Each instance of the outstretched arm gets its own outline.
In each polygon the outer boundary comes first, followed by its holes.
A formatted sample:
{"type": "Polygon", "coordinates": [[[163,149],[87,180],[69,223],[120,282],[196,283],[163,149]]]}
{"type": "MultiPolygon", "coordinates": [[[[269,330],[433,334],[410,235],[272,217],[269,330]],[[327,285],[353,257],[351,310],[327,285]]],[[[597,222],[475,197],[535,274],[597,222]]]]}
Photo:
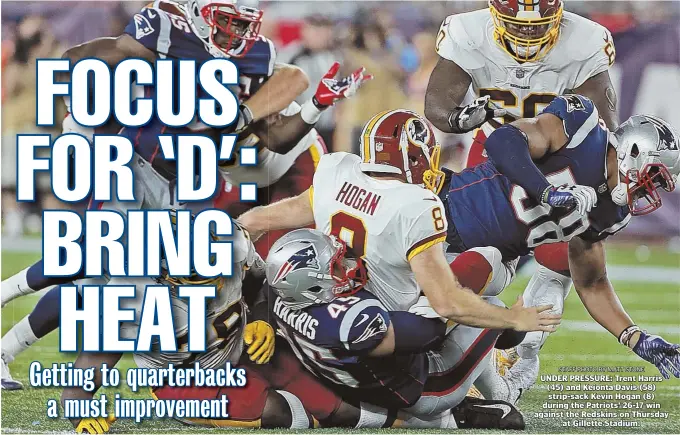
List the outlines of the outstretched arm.
{"type": "Polygon", "coordinates": [[[301,93],[305,91],[309,85],[309,79],[305,72],[296,66],[287,64],[276,64],[272,75],[255,94],[250,97],[244,104],[249,109],[252,119],[248,122],[256,122],[270,115],[275,114],[283,110],[298,97],[301,93]]]}
{"type": "Polygon", "coordinates": [[[428,298],[432,307],[440,316],[448,318],[462,324],[478,327],[500,329],[513,329],[523,331],[545,331],[552,332],[559,323],[561,316],[544,313],[553,306],[529,307],[523,308],[521,298],[510,310],[489,304],[476,294],[460,285],[446,261],[441,244],[436,244],[411,257],[410,264],[418,284],[428,298]]]}
{"type": "Polygon", "coordinates": [[[592,242],[585,240],[580,237],[575,237],[569,243],[569,265],[575,289],[591,317],[618,339],[621,343],[630,347],[637,355],[656,366],[667,380],[671,374],[680,378],[680,346],[672,345],[659,336],[649,335],[636,326],[621,304],[607,276],[604,245],[603,241],[592,242]]]}
{"type": "Polygon", "coordinates": [[[264,233],[272,230],[301,228],[310,225],[314,223],[314,218],[312,206],[313,188],[309,189],[297,196],[285,199],[269,205],[257,207],[248,211],[239,217],[238,221],[250,234],[251,238],[255,240],[264,233]]]}

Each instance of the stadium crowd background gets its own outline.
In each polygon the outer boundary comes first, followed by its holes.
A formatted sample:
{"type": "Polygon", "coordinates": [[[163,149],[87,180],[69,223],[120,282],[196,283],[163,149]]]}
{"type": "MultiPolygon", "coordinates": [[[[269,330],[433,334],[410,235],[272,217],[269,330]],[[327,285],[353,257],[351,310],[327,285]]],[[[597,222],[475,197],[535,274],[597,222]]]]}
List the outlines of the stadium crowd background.
{"type": "MultiPolygon", "coordinates": [[[[356,97],[340,104],[324,115],[317,127],[331,150],[351,151],[358,145],[358,134],[364,122],[377,112],[390,108],[401,107],[423,112],[424,96],[430,74],[438,59],[434,46],[439,24],[448,15],[486,7],[486,1],[471,1],[356,2],[340,1],[260,1],[258,6],[265,11],[261,33],[276,42],[279,61],[296,64],[305,70],[314,86],[334,60],[340,60],[346,72],[362,64],[377,78],[364,86],[356,97]]],[[[2,230],[4,236],[16,237],[41,231],[40,210],[44,208],[63,208],[68,205],[57,202],[51,195],[47,178],[40,183],[43,191],[40,203],[16,205],[15,199],[16,133],[45,132],[35,127],[35,59],[60,56],[66,48],[97,37],[120,35],[133,14],[149,2],[141,1],[96,1],[80,2],[2,1],[2,230]]],[[[606,26],[614,36],[618,59],[611,73],[619,98],[619,113],[622,120],[637,112],[650,113],[663,117],[680,130],[680,1],[582,1],[568,0],[566,9],[588,17],[606,26]]],[[[631,239],[639,243],[659,242],[674,252],[680,252],[680,192],[664,196],[664,206],[660,211],[633,221],[617,239],[631,239]]],[[[457,169],[461,168],[471,136],[441,135],[446,166],[457,169]]],[[[300,97],[301,103],[313,95],[314,87],[300,97]]]]}

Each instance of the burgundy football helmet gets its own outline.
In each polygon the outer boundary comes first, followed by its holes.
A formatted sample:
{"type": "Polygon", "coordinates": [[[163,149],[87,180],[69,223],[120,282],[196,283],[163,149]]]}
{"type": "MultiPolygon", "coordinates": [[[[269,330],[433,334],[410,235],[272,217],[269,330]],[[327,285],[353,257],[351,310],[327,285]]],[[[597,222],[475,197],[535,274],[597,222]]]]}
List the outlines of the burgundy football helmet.
{"type": "Polygon", "coordinates": [[[494,37],[499,46],[519,62],[534,61],[545,56],[553,47],[556,43],[559,35],[559,27],[563,13],[563,0],[489,0],[489,7],[495,26],[494,37]]]}
{"type": "Polygon", "coordinates": [[[362,172],[372,172],[393,174],[403,181],[414,184],[422,184],[426,188],[436,193],[441,190],[444,179],[444,174],[439,168],[440,152],[441,148],[435,137],[434,131],[429,122],[415,112],[402,109],[381,112],[374,116],[365,126],[362,132],[360,142],[362,161],[361,168],[362,172]]]}

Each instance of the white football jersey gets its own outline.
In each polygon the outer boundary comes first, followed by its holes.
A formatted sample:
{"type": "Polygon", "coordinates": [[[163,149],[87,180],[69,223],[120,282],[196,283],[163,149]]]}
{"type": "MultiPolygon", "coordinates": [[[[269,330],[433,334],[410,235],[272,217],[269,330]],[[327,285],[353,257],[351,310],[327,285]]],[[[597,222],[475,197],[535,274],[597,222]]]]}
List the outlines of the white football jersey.
{"type": "Polygon", "coordinates": [[[326,233],[335,235],[344,241],[353,254],[364,259],[368,273],[368,282],[365,288],[378,297],[389,310],[408,310],[418,299],[420,291],[410,267],[409,260],[425,249],[445,240],[447,227],[443,205],[437,195],[423,187],[394,180],[384,180],[368,176],[360,170],[361,157],[339,151],[321,157],[314,179],[311,197],[316,227],[326,233]]]}
{"type": "MultiPolygon", "coordinates": [[[[294,165],[296,158],[309,149],[316,158],[325,153],[316,130],[312,128],[310,132],[301,139],[290,151],[285,154],[276,153],[266,148],[258,149],[258,164],[253,166],[233,164],[220,166],[220,172],[225,180],[229,183],[236,186],[241,183],[255,183],[259,188],[266,187],[275,183],[294,165]]],[[[259,139],[254,133],[236,143],[236,147],[252,147],[257,145],[259,139]]],[[[296,114],[302,109],[298,103],[293,102],[280,113],[284,116],[291,116],[296,114]]]]}
{"type": "MultiPolygon", "coordinates": [[[[607,70],[614,63],[615,51],[610,32],[602,26],[581,16],[565,11],[560,26],[558,41],[546,56],[536,62],[519,63],[500,47],[494,39],[494,24],[489,8],[450,16],[443,21],[437,40],[436,50],[439,56],[454,62],[472,77],[472,88],[476,96],[489,95],[491,99],[505,109],[515,118],[530,118],[538,114],[555,96],[577,88],[591,77],[607,70]]],[[[488,123],[482,127],[487,136],[494,130],[488,123]]]]}
{"type": "MultiPolygon", "coordinates": [[[[188,299],[178,297],[175,289],[171,287],[171,301],[173,321],[178,352],[174,353],[164,353],[152,345],[151,352],[132,354],[138,367],[149,368],[164,368],[170,363],[177,365],[189,365],[199,361],[202,368],[219,368],[227,362],[237,363],[241,355],[243,347],[243,330],[246,320],[245,305],[242,299],[242,281],[247,270],[254,269],[264,274],[264,262],[256,252],[252,242],[238,226],[234,225],[234,235],[221,239],[233,242],[233,275],[222,279],[222,288],[217,290],[217,297],[206,300],[206,351],[201,353],[188,353],[188,299]]],[[[121,323],[121,338],[137,338],[145,285],[166,285],[163,281],[150,278],[124,278],[114,284],[133,284],[137,286],[137,294],[135,298],[121,299],[121,308],[134,309],[136,313],[136,323],[121,323]]]]}

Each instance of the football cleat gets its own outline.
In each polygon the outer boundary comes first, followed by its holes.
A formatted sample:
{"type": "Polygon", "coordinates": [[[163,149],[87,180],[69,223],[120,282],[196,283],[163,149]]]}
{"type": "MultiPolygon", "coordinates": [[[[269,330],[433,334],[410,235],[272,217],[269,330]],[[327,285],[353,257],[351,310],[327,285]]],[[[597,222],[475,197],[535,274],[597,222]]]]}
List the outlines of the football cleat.
{"type": "Polygon", "coordinates": [[[462,402],[451,410],[458,427],[464,429],[468,428],[481,429],[512,430],[525,430],[525,423],[522,414],[514,406],[507,402],[498,400],[488,400],[469,397],[465,397],[462,402]]]}
{"type": "Polygon", "coordinates": [[[13,379],[11,375],[7,364],[4,359],[0,359],[1,383],[2,390],[12,391],[15,390],[21,390],[24,388],[22,383],[13,379]]]}

